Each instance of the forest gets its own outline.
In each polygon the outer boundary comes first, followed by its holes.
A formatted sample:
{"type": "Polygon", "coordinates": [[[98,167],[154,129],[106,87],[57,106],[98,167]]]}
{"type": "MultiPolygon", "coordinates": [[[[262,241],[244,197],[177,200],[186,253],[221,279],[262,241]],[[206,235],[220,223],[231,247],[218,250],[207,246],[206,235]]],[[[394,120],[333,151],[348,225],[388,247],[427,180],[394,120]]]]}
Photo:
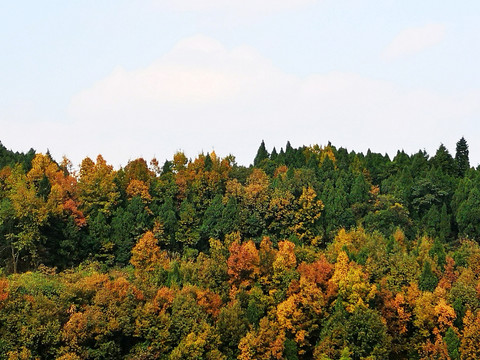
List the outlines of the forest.
{"type": "Polygon", "coordinates": [[[15,152],[0,145],[0,359],[45,359],[68,360],[93,359],[193,359],[224,360],[313,359],[317,360],[432,359],[480,359],[480,167],[471,167],[467,141],[461,137],[452,155],[442,143],[432,156],[421,150],[412,155],[399,150],[393,158],[372,151],[356,152],[330,144],[283,148],[268,150],[263,140],[250,167],[238,165],[233,154],[222,158],[213,152],[190,159],[180,151],[167,161],[136,159],[116,170],[100,155],[95,159],[85,158],[77,168],[67,159],[55,160],[48,152],[15,152]]]}

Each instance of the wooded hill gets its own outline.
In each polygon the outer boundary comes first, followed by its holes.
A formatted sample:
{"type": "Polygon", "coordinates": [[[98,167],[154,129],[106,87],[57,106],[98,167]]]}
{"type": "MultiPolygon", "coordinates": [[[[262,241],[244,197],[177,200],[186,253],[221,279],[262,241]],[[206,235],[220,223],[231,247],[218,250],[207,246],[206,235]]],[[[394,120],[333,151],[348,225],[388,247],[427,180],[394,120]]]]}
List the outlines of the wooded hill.
{"type": "Polygon", "coordinates": [[[480,245],[480,169],[470,168],[467,142],[462,137],[456,145],[455,157],[442,144],[431,158],[424,150],[412,155],[399,151],[394,158],[368,151],[365,155],[333,146],[286,147],[268,152],[263,141],[251,167],[238,166],[233,156],[221,158],[214,153],[202,154],[192,161],[179,152],[163,164],[136,159],[117,171],[101,157],[83,159],[77,174],[67,158],[58,163],[49,154],[13,153],[0,145],[0,245],[3,277],[0,281],[0,359],[192,359],[480,359],[480,245]]]}

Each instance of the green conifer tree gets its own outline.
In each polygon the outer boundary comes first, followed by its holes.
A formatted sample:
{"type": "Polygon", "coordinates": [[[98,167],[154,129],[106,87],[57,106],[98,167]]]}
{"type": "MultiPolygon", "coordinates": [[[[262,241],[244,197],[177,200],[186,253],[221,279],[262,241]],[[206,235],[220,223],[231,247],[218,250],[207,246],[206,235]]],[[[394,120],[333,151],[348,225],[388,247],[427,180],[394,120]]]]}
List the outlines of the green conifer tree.
{"type": "Polygon", "coordinates": [[[265,146],[264,140],[262,140],[261,144],[258,150],[254,160],[254,166],[259,166],[262,161],[268,158],[269,158],[269,154],[265,146]]]}
{"type": "Polygon", "coordinates": [[[433,292],[438,284],[438,280],[437,276],[433,273],[430,262],[425,260],[422,272],[420,276],[419,282],[419,286],[420,290],[433,292]]]}
{"type": "Polygon", "coordinates": [[[440,268],[443,268],[446,263],[446,253],[443,245],[440,240],[436,238],[432,247],[429,253],[432,258],[436,257],[437,259],[437,263],[440,268]]]}
{"type": "Polygon", "coordinates": [[[451,326],[446,332],[444,338],[444,340],[447,346],[448,353],[450,357],[451,360],[459,360],[460,358],[459,349],[460,345],[460,341],[457,335],[451,326]]]}
{"type": "Polygon", "coordinates": [[[463,137],[457,142],[456,146],[456,150],[455,161],[457,169],[457,172],[458,176],[462,177],[464,176],[466,171],[470,168],[469,158],[469,154],[468,145],[464,137],[463,137]]]}
{"type": "Polygon", "coordinates": [[[274,147],[270,155],[270,159],[273,161],[275,161],[278,155],[276,148],[274,147]]]}
{"type": "Polygon", "coordinates": [[[446,148],[443,144],[441,144],[437,151],[435,155],[431,160],[434,166],[442,170],[442,172],[446,174],[453,175],[455,172],[455,161],[446,148]]]}
{"type": "Polygon", "coordinates": [[[439,230],[439,236],[442,241],[446,241],[446,240],[450,239],[451,231],[451,227],[450,216],[447,211],[447,207],[445,203],[444,203],[441,209],[440,215],[439,230]]]}

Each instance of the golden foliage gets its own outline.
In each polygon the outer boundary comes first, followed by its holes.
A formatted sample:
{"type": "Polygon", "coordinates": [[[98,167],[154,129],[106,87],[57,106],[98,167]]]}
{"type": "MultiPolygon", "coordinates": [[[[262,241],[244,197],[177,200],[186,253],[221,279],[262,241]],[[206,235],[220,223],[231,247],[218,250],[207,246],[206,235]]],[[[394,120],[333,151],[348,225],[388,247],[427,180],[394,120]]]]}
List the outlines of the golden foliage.
{"type": "Polygon", "coordinates": [[[167,269],[169,265],[169,260],[166,252],[161,251],[157,240],[154,236],[153,232],[147,231],[137,242],[137,243],[132,250],[132,256],[130,263],[135,267],[138,274],[147,274],[161,268],[167,269]]]}
{"type": "Polygon", "coordinates": [[[149,187],[144,181],[140,180],[132,179],[128,185],[126,191],[127,194],[129,198],[136,197],[134,196],[138,196],[145,202],[149,202],[153,199],[152,198],[149,192],[149,187]]]}
{"type": "Polygon", "coordinates": [[[239,360],[266,360],[281,359],[283,355],[285,337],[285,333],[281,330],[276,322],[269,321],[266,317],[261,319],[258,330],[250,330],[245,337],[241,340],[239,345],[240,353],[238,357],[239,360]]]}
{"type": "Polygon", "coordinates": [[[480,358],[480,346],[479,348],[480,340],[480,311],[477,311],[475,315],[469,308],[464,316],[463,323],[464,327],[462,333],[460,349],[461,358],[467,360],[475,360],[480,358]]]}

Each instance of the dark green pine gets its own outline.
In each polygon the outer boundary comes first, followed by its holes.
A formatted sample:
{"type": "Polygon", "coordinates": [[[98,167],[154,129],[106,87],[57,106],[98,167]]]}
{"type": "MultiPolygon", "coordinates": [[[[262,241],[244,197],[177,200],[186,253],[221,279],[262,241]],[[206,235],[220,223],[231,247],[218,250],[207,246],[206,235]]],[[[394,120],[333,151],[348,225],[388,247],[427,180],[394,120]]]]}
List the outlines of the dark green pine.
{"type": "Polygon", "coordinates": [[[262,140],[262,141],[255,157],[254,162],[254,166],[259,166],[260,163],[264,160],[268,158],[269,158],[269,154],[265,146],[264,140],[262,140]]]}
{"type": "Polygon", "coordinates": [[[463,177],[468,169],[470,168],[469,158],[469,154],[468,145],[464,137],[463,137],[457,142],[456,146],[455,165],[456,163],[457,172],[458,176],[463,177]]]}

